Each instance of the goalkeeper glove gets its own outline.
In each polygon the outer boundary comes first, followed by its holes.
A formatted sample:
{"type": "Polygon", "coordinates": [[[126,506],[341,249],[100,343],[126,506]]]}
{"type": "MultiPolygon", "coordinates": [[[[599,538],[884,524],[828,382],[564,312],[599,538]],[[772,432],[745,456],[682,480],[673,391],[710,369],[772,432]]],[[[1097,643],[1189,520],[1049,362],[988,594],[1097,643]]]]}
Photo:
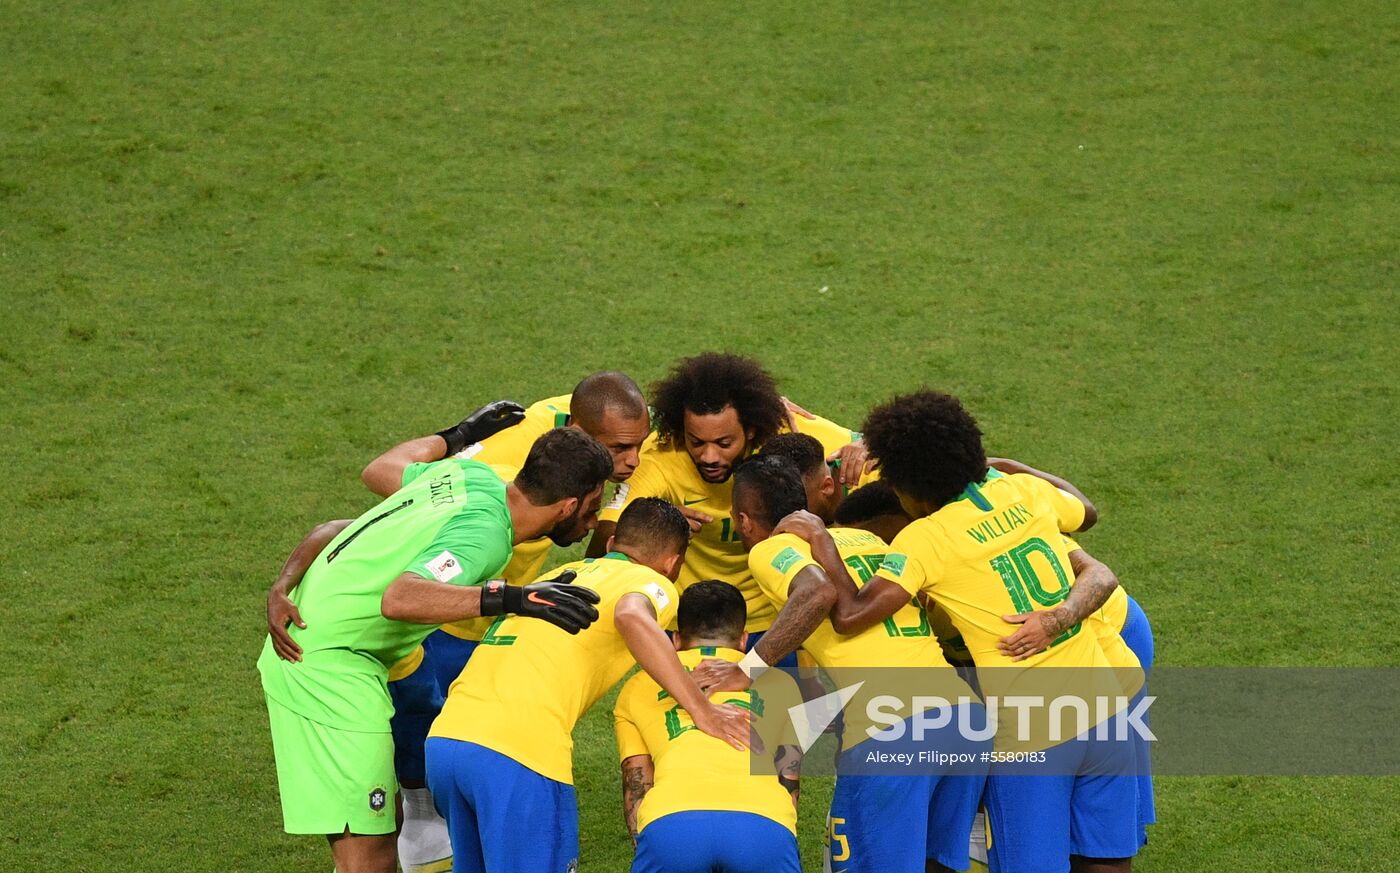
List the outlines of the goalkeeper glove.
{"type": "Polygon", "coordinates": [[[493,580],[485,584],[481,593],[481,616],[514,614],[546,620],[573,635],[588,627],[599,615],[594,605],[599,602],[599,595],[590,589],[570,584],[577,574],[569,570],[552,579],[523,586],[507,585],[504,580],[493,580]]]}
{"type": "Polygon", "coordinates": [[[506,400],[498,400],[480,407],[468,415],[457,424],[436,433],[447,443],[446,457],[454,456],[467,446],[480,441],[520,422],[524,417],[524,408],[515,402],[506,400]]]}

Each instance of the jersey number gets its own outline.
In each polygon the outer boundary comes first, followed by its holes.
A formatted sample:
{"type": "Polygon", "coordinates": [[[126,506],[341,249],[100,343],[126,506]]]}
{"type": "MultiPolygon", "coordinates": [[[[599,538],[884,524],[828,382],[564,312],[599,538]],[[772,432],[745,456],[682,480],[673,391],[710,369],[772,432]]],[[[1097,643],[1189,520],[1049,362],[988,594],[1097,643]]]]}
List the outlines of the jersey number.
{"type": "MultiPolygon", "coordinates": [[[[1044,607],[1053,607],[1064,601],[1069,595],[1071,585],[1064,568],[1051,547],[1041,538],[1035,537],[992,559],[990,565],[999,574],[1017,613],[1033,612],[1037,604],[1044,607]],[[1030,555],[1038,553],[1046,559],[1056,576],[1057,586],[1054,591],[1047,591],[1030,562],[1030,555]]],[[[1081,624],[1076,624],[1059,635],[1051,644],[1051,648],[1069,639],[1079,632],[1081,624]]]]}
{"type": "MultiPolygon", "coordinates": [[[[889,637],[926,637],[932,635],[926,611],[916,600],[911,599],[911,604],[917,611],[920,619],[918,625],[902,627],[897,625],[892,616],[882,622],[889,637]]],[[[862,587],[867,583],[879,569],[886,555],[853,555],[843,559],[845,563],[855,571],[862,587]]]]}
{"type": "Polygon", "coordinates": [[[492,623],[480,642],[481,645],[509,646],[514,644],[517,638],[516,635],[498,635],[497,630],[508,616],[502,615],[492,623]]]}
{"type": "Polygon", "coordinates": [[[840,862],[849,860],[851,855],[848,837],[844,834],[839,832],[838,828],[846,824],[846,818],[829,817],[828,842],[831,862],[840,862]]]}
{"type": "Polygon", "coordinates": [[[732,530],[732,519],[727,517],[721,520],[720,542],[739,542],[741,538],[738,533],[732,530]]]}
{"type": "MultiPolygon", "coordinates": [[[[668,740],[675,740],[685,732],[697,729],[693,722],[684,725],[681,720],[682,706],[678,703],[664,713],[664,723],[667,730],[668,740]]],[[[721,702],[750,710],[757,717],[761,718],[764,713],[764,700],[755,692],[751,690],[739,693],[744,696],[734,697],[721,702]]],[[[659,698],[670,696],[663,691],[659,698]]]]}

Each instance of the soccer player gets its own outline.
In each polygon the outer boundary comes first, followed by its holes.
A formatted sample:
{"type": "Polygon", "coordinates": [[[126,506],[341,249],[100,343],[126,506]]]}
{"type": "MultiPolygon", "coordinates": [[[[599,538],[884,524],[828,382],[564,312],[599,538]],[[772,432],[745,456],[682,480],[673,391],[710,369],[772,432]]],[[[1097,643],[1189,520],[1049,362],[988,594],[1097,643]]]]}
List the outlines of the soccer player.
{"type": "MultiPolygon", "coordinates": [[[[880,567],[890,547],[869,531],[839,527],[828,530],[817,515],[804,511],[808,497],[801,474],[789,457],[765,451],[743,464],[735,473],[734,513],[749,554],[750,569],[761,590],[780,611],[771,629],[749,657],[770,661],[800,644],[840,687],[863,683],[854,702],[846,707],[842,747],[829,823],[831,869],[854,871],[919,870],[963,870],[968,864],[969,831],[983,790],[985,765],[977,763],[959,772],[938,772],[931,766],[915,771],[889,772],[863,765],[874,751],[895,751],[895,743],[869,738],[868,702],[884,693],[908,699],[912,687],[921,695],[936,695],[954,703],[946,726],[923,734],[921,743],[944,752],[960,751],[978,758],[991,744],[963,741],[956,731],[960,718],[980,724],[982,707],[973,691],[945,661],[922,608],[910,595],[884,622],[850,635],[842,635],[826,619],[837,597],[823,564],[839,564],[866,580],[880,567]],[[804,538],[775,530],[802,530],[804,538]],[[976,712],[957,714],[958,707],[969,707],[976,712]]],[[[911,737],[924,709],[905,718],[904,734],[911,737]]]]}
{"type": "MultiPolygon", "coordinates": [[[[757,767],[758,760],[696,729],[690,715],[646,673],[638,673],[621,688],[614,713],[622,776],[624,815],[637,850],[632,873],[800,873],[796,828],[801,754],[787,711],[802,701],[791,678],[776,669],[763,675],[748,690],[710,694],[711,701],[770,715],[753,723],[762,739],[763,754],[773,760],[772,772],[757,767]]],[[[680,598],[674,642],[681,663],[689,670],[708,657],[738,663],[745,647],[746,603],[740,591],[724,582],[708,581],[689,586],[680,598]]]]}
{"type": "Polygon", "coordinates": [[[689,714],[698,729],[744,749],[748,735],[747,713],[734,707],[712,704],[689,677],[661,627],[676,613],[677,595],[673,585],[687,545],[688,525],[676,507],[655,499],[635,501],[618,520],[606,555],[564,566],[599,596],[599,620],[575,637],[539,622],[516,621],[508,617],[495,622],[455,683],[427,741],[428,782],[439,808],[446,812],[457,873],[567,870],[578,858],[578,819],[572,772],[572,731],[578,718],[637,662],[689,714]]]}
{"type": "MultiPolygon", "coordinates": [[[[643,496],[658,497],[695,511],[692,522],[693,537],[678,582],[680,589],[701,580],[712,579],[730,582],[743,593],[750,609],[746,628],[753,646],[770,624],[776,611],[753,583],[743,546],[731,515],[732,475],[735,466],[783,429],[788,418],[774,380],[757,361],[732,354],[708,353],[683,359],[651,390],[657,441],[646,448],[631,479],[620,486],[613,499],[600,514],[599,530],[589,544],[589,555],[602,553],[612,523],[630,502],[643,496]]],[[[798,430],[816,437],[829,454],[858,444],[859,435],[822,418],[794,417],[798,430]]],[[[863,447],[843,460],[843,470],[864,467],[863,447]]]]}
{"type": "Polygon", "coordinates": [[[306,625],[288,630],[301,655],[298,662],[279,658],[270,635],[258,662],[267,703],[286,831],[326,835],[339,873],[391,873],[396,869],[393,752],[389,721],[393,709],[386,686],[390,667],[411,654],[435,625],[472,616],[518,613],[576,633],[596,618],[596,593],[550,581],[526,588],[500,584],[478,587],[505,566],[513,542],[548,534],[560,542],[578,541],[592,528],[612,459],[596,441],[581,433],[560,430],[537,440],[517,478],[507,484],[482,463],[454,460],[408,467],[402,488],[344,528],[314,562],[291,596],[306,625]]]}
{"type": "MultiPolygon", "coordinates": [[[[1033,475],[1006,475],[988,467],[976,422],[953,396],[926,390],[899,397],[871,411],[866,423],[866,439],[884,480],[895,488],[907,513],[915,519],[897,537],[877,574],[859,590],[849,578],[834,579],[839,597],[832,616],[838,629],[853,632],[877,625],[922,591],[946,609],[974,659],[983,690],[1002,699],[1047,674],[1036,667],[1101,668],[1057,673],[1106,678],[1103,687],[1122,693],[1110,664],[1094,633],[1081,633],[1079,623],[1063,629],[1045,650],[1034,653],[1032,642],[1023,639],[1008,654],[997,645],[1012,627],[1005,615],[1051,611],[1064,602],[1067,612],[1082,615],[1102,607],[1109,593],[1105,583],[1083,579],[1071,588],[1065,566],[1070,562],[1060,533],[1087,528],[1097,517],[1089,501],[1033,475]],[[1011,665],[1028,669],[994,671],[1011,665]]],[[[1128,870],[1139,847],[1136,779],[1123,771],[1091,772],[1113,756],[1104,743],[1089,739],[1047,749],[1061,766],[1070,753],[1083,757],[1073,774],[1024,776],[995,766],[988,778],[985,801],[992,833],[991,868],[1005,873],[1128,870]]]]}
{"type": "MultiPolygon", "coordinates": [[[[646,403],[634,381],[621,372],[606,371],[590,374],[577,384],[571,394],[543,399],[524,409],[500,400],[471,413],[459,425],[395,446],[371,462],[361,474],[366,487],[382,496],[395,489],[406,465],[449,457],[469,458],[492,465],[518,469],[538,436],[557,428],[573,428],[594,437],[609,451],[613,462],[611,481],[627,481],[636,466],[642,444],[651,431],[646,403]]],[[[407,873],[435,873],[449,840],[445,822],[437,814],[426,786],[422,751],[428,728],[440,709],[443,697],[476,648],[490,623],[489,619],[448,623],[425,639],[423,661],[417,670],[390,687],[399,705],[393,720],[405,809],[404,827],[400,836],[400,853],[407,873]],[[424,681],[430,675],[436,678],[436,689],[424,681]]],[[[502,575],[511,584],[527,584],[537,579],[550,553],[551,541],[544,537],[518,543],[502,575]]]]}

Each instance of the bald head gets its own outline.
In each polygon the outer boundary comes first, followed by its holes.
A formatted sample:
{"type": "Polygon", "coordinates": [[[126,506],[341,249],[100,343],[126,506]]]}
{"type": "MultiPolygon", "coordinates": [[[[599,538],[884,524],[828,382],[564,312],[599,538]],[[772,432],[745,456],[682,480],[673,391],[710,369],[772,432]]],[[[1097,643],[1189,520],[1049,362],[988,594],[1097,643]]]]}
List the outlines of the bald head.
{"type": "Polygon", "coordinates": [[[574,388],[570,404],[570,414],[574,421],[586,431],[593,433],[600,427],[605,413],[610,410],[622,418],[635,419],[647,415],[646,403],[641,391],[633,380],[625,374],[615,371],[602,371],[587,376],[574,388]]]}
{"type": "Polygon", "coordinates": [[[642,444],[650,432],[650,421],[646,402],[636,383],[622,372],[604,371],[588,375],[575,388],[570,401],[571,424],[592,436],[606,447],[614,459],[613,481],[622,482],[628,478],[639,462],[639,454],[642,444]]]}

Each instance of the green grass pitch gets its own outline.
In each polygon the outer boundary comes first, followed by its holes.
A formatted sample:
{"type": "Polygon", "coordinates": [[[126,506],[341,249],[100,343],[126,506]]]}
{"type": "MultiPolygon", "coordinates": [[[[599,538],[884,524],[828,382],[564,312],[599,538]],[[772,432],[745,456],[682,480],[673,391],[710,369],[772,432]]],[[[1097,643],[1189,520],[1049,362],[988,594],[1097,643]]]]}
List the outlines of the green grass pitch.
{"type": "MultiPolygon", "coordinates": [[[[325,871],[325,845],[282,834],[258,676],[263,594],[284,555],[316,521],[358,513],[369,502],[356,474],[384,446],[442,427],[485,399],[560,394],[593,368],[618,367],[649,383],[681,354],[723,347],[763,358],[790,397],[848,425],[893,391],[926,383],[963,395],[997,451],[1069,475],[1098,501],[1105,519],[1083,544],[1113,565],[1153,619],[1163,665],[1398,665],[1394,602],[1400,217],[1400,16],[1394,3],[661,3],[95,3],[10,0],[0,35],[0,429],[9,507],[0,534],[3,581],[0,867],[32,871],[325,871]]],[[[1143,871],[1378,871],[1400,854],[1395,778],[1160,778],[1159,823],[1136,867],[1143,871]]],[[[622,871],[628,862],[608,720],[596,709],[577,730],[584,870],[622,871]]],[[[801,845],[815,870],[829,783],[805,787],[801,845]]]]}

